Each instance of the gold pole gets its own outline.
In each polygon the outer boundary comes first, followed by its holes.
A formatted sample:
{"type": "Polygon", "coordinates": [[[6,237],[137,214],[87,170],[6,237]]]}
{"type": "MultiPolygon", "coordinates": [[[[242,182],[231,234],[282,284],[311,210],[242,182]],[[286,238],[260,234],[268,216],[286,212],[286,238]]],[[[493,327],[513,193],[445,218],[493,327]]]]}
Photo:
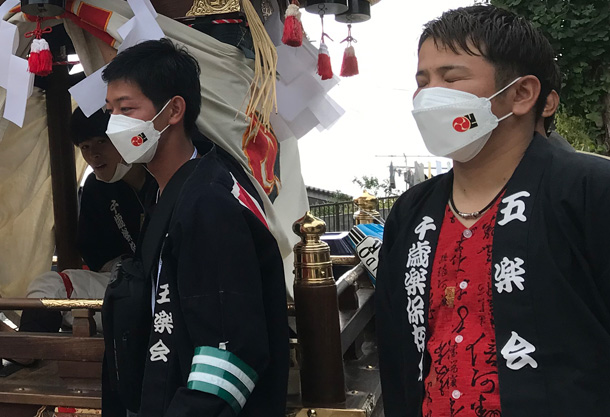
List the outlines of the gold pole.
{"type": "Polygon", "coordinates": [[[47,309],[64,311],[68,311],[74,309],[88,309],[100,311],[104,300],[98,299],[68,299],[24,298],[0,298],[0,311],[5,310],[41,309],[47,309]]]}
{"type": "Polygon", "coordinates": [[[294,297],[295,301],[297,332],[302,354],[301,371],[302,403],[307,407],[340,407],[345,405],[345,380],[343,366],[337,290],[333,276],[329,245],[319,239],[326,230],[326,223],[308,213],[293,225],[293,230],[302,240],[294,246],[295,270],[294,297]]]}

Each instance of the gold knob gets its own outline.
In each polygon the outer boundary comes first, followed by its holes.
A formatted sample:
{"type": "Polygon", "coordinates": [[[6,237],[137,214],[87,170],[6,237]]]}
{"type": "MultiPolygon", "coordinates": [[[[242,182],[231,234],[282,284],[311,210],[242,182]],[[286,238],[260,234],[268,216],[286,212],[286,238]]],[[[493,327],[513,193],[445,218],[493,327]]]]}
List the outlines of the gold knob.
{"type": "Polygon", "coordinates": [[[302,218],[296,221],[293,225],[293,230],[296,235],[300,236],[303,242],[319,242],[319,238],[326,232],[326,226],[325,222],[318,218],[314,216],[308,211],[302,218]]]}

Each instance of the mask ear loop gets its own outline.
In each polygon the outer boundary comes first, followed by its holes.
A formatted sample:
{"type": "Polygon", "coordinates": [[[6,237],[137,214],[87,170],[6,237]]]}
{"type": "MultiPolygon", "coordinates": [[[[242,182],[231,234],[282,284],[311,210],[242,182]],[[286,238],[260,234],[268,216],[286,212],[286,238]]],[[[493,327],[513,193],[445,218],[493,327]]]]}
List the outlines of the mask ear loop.
{"type": "Polygon", "coordinates": [[[151,120],[152,121],[156,120],[156,119],[167,107],[170,103],[172,99],[169,99],[168,101],[163,107],[151,120]]]}
{"type": "MultiPolygon", "coordinates": [[[[171,98],[155,116],[152,120],[151,118],[151,122],[154,122],[159,115],[167,108],[170,103],[172,99],[171,98]]],[[[160,135],[161,134],[169,128],[170,124],[168,124],[164,129],[160,131],[160,135]]]]}
{"type": "Polygon", "coordinates": [[[498,119],[498,123],[506,119],[514,114],[515,113],[511,112],[510,113],[506,115],[501,118],[498,119]]]}
{"type": "MultiPolygon", "coordinates": [[[[513,85],[519,80],[523,77],[520,76],[514,80],[506,86],[488,98],[489,101],[499,95],[513,85]]],[[[498,123],[506,119],[514,114],[515,113],[511,112],[506,115],[498,119],[498,123]]]]}
{"type": "Polygon", "coordinates": [[[488,98],[488,100],[491,100],[505,91],[510,87],[513,85],[522,78],[521,76],[517,78],[500,90],[488,98]]]}

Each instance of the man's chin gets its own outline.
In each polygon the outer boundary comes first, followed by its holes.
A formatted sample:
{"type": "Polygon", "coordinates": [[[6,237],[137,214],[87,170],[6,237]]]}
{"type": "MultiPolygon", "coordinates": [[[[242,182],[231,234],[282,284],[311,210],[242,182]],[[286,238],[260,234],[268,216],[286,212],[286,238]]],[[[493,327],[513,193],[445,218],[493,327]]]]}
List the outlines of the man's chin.
{"type": "Polygon", "coordinates": [[[106,170],[100,171],[94,169],[94,174],[95,174],[97,179],[104,182],[108,182],[111,178],[112,177],[107,174],[106,170]]]}

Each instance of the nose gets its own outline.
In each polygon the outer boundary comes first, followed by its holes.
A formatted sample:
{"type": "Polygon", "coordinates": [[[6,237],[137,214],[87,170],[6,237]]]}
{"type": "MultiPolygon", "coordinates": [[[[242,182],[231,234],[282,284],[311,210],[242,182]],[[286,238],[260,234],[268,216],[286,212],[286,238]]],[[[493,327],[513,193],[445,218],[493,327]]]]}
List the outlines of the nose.
{"type": "Polygon", "coordinates": [[[100,148],[97,144],[90,146],[90,153],[91,157],[96,158],[100,157],[101,156],[101,152],[100,148]]]}

